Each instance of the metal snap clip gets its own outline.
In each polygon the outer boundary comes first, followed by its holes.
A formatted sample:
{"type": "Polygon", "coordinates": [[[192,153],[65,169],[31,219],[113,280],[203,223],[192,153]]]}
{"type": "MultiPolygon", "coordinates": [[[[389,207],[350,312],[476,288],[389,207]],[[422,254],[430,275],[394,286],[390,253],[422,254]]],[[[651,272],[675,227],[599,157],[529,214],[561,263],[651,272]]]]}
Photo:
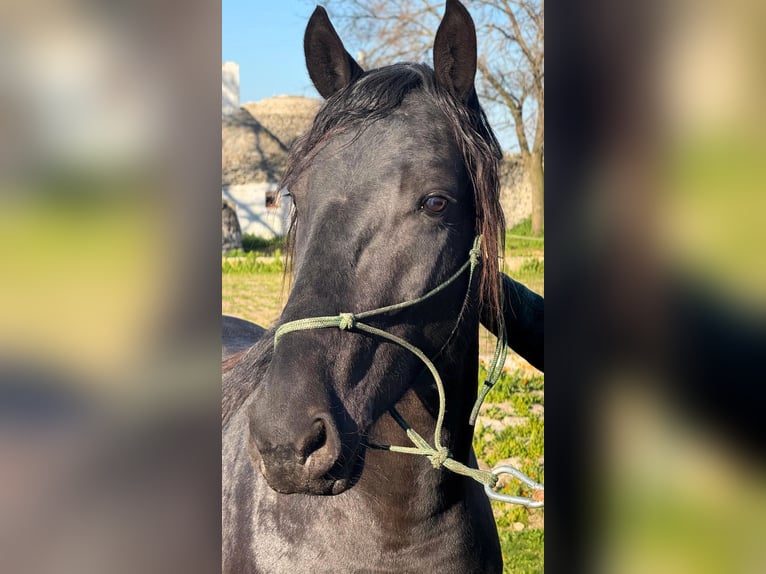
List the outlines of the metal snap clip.
{"type": "Polygon", "coordinates": [[[530,508],[540,508],[544,506],[544,485],[534,481],[517,469],[511,466],[500,466],[495,468],[491,471],[493,475],[510,474],[523,483],[540,493],[539,500],[535,497],[532,498],[502,494],[497,492],[488,485],[485,485],[485,492],[490,499],[508,503],[521,505],[530,508]]]}

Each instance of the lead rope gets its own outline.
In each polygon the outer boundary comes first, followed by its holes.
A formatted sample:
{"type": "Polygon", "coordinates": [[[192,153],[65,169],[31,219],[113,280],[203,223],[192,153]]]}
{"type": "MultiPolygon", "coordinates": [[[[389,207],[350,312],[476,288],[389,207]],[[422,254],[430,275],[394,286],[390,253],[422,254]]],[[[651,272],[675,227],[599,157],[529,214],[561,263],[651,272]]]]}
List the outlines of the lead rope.
{"type": "MultiPolygon", "coordinates": [[[[410,447],[394,445],[368,445],[374,448],[425,456],[435,468],[444,467],[451,471],[471,478],[484,485],[488,495],[502,496],[491,490],[497,483],[499,474],[510,471],[502,469],[487,471],[471,468],[452,458],[448,450],[442,443],[442,430],[446,407],[446,397],[442,380],[432,361],[419,349],[403,339],[359,320],[393,311],[397,311],[420,303],[444,290],[468,270],[469,274],[467,292],[460,318],[470,293],[475,269],[481,257],[481,235],[474,239],[473,246],[469,252],[469,259],[448,279],[421,297],[400,303],[358,313],[342,313],[332,316],[323,316],[296,320],[285,323],[276,330],[274,340],[275,349],[282,335],[297,331],[326,328],[337,328],[343,331],[360,331],[383,338],[409,351],[423,362],[434,378],[439,398],[439,404],[432,446],[410,426],[393,406],[389,411],[394,420],[401,426],[414,446],[410,447]]],[[[494,356],[482,389],[471,412],[469,424],[473,425],[481,405],[488,392],[500,377],[507,353],[507,346],[503,329],[501,328],[494,356]]],[[[512,502],[529,506],[536,504],[532,500],[513,497],[519,499],[512,502]]],[[[513,469],[521,480],[530,484],[531,479],[513,469]]]]}

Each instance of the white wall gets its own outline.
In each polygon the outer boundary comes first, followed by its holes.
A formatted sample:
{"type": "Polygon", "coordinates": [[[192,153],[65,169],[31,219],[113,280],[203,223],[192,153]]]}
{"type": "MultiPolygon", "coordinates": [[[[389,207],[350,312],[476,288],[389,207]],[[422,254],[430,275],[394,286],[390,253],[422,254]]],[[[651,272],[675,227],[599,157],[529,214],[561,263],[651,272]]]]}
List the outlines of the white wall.
{"type": "Polygon", "coordinates": [[[276,193],[278,189],[276,184],[270,183],[255,183],[251,184],[224,186],[222,192],[223,198],[230,201],[234,204],[241,228],[243,233],[250,233],[260,237],[269,238],[286,234],[289,221],[289,209],[290,203],[288,199],[284,199],[278,202],[276,207],[266,208],[266,192],[276,193]]]}
{"type": "Polygon", "coordinates": [[[239,65],[234,62],[222,62],[222,114],[228,114],[236,112],[240,107],[239,72],[239,65]]]}

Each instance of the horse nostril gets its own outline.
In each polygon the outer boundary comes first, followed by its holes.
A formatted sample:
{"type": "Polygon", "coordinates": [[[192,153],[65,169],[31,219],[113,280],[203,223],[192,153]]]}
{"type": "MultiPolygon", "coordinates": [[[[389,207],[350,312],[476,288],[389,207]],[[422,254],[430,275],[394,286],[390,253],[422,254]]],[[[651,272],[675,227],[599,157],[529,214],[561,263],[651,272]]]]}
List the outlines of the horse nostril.
{"type": "Polygon", "coordinates": [[[339,454],[339,441],[334,427],[326,416],[320,416],[314,422],[309,432],[298,445],[297,453],[301,464],[305,466],[307,473],[313,477],[322,477],[335,463],[339,454]]]}
{"type": "Polygon", "coordinates": [[[309,456],[318,451],[325,445],[327,437],[326,427],[324,421],[321,419],[317,419],[313,424],[310,433],[304,437],[304,438],[298,449],[299,460],[304,465],[309,456]]]}

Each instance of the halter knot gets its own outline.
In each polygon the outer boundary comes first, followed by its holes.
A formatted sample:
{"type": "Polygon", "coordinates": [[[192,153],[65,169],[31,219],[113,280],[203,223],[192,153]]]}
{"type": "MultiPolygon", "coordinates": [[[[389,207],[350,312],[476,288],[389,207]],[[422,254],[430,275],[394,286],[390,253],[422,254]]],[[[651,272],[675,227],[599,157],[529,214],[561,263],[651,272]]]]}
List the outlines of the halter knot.
{"type": "Polygon", "coordinates": [[[473,247],[469,250],[469,258],[471,266],[475,266],[481,258],[481,236],[476,236],[473,247]]]}
{"type": "Polygon", "coordinates": [[[351,330],[355,328],[356,322],[356,318],[353,313],[340,313],[338,326],[340,330],[351,330]]]}
{"type": "Polygon", "coordinates": [[[433,454],[428,455],[429,460],[434,468],[440,468],[449,457],[449,450],[445,447],[441,446],[432,453],[433,454]]]}

